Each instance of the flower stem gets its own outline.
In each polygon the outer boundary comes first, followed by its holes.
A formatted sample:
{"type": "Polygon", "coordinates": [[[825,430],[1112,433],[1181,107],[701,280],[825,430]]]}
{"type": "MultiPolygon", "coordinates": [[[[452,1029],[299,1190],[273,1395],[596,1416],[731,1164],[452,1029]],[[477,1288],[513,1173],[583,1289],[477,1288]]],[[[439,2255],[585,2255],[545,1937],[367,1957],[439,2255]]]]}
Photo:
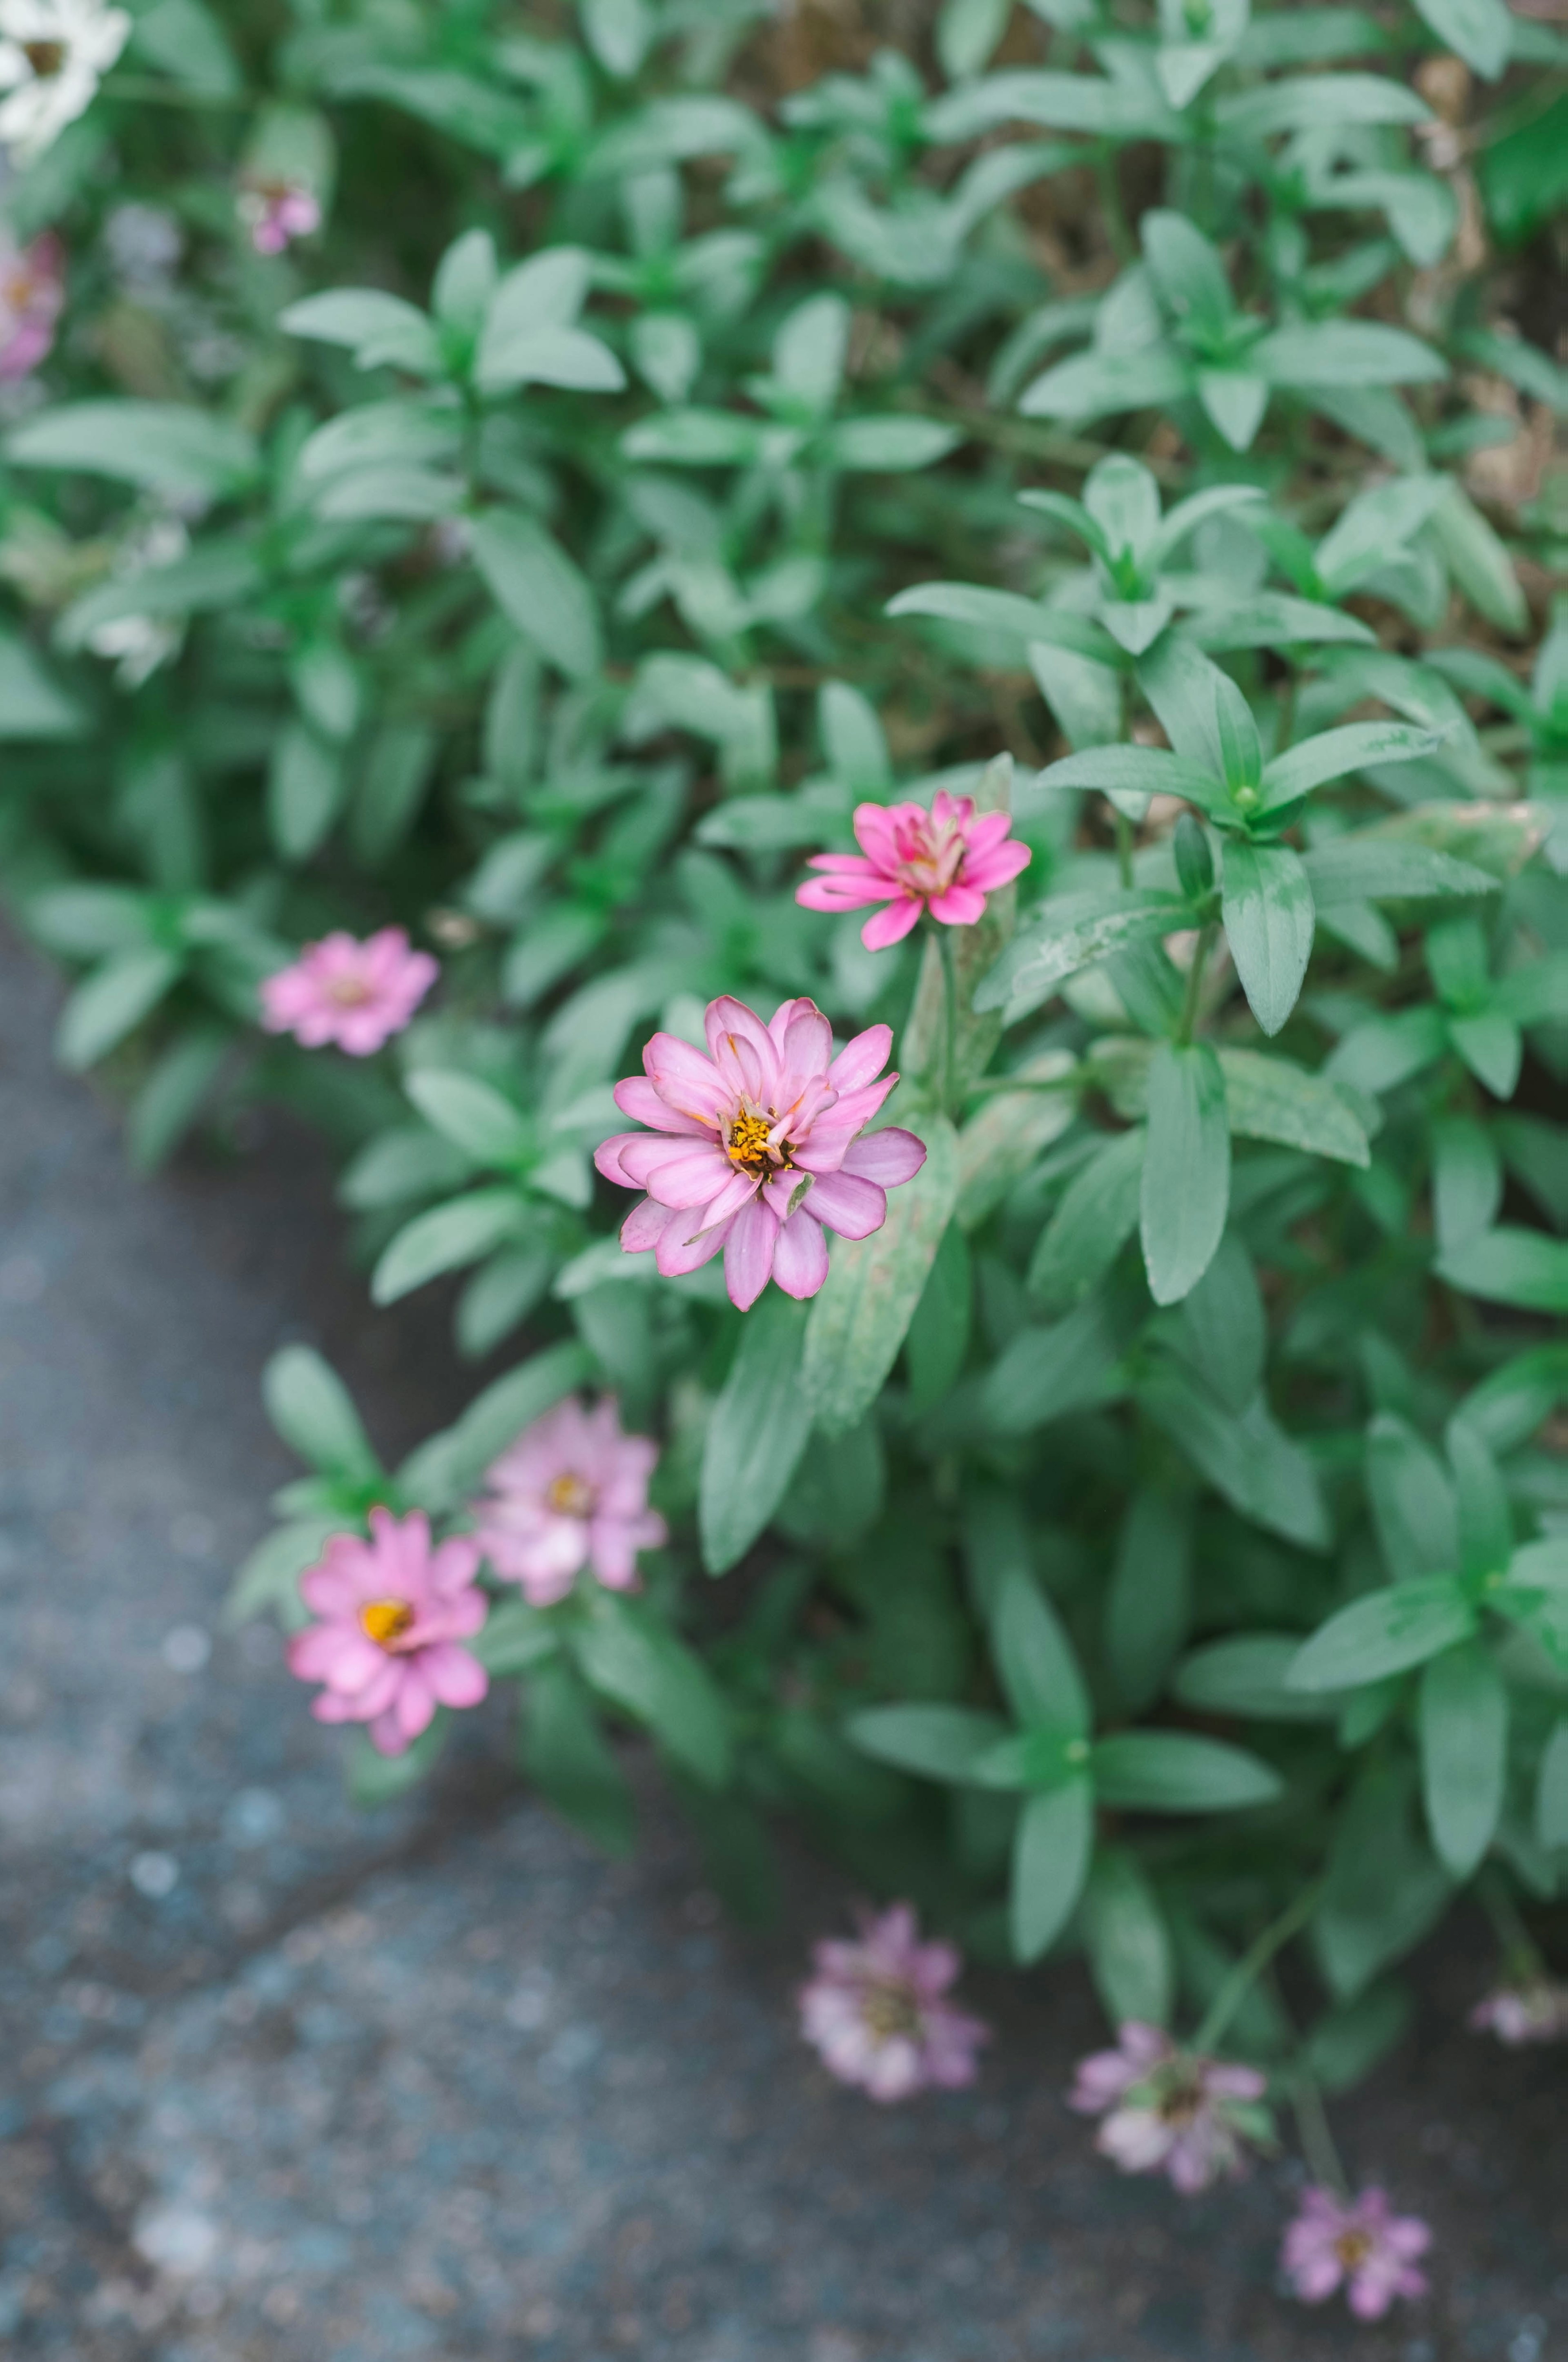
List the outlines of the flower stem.
{"type": "Polygon", "coordinates": [[[194,89],[150,76],[133,74],[117,74],[101,84],[103,96],[145,104],[161,104],[179,107],[219,109],[246,108],[253,104],[253,94],[250,91],[225,92],[194,89]]]}
{"type": "Polygon", "coordinates": [[[958,999],[955,955],[950,929],[937,924],[937,938],[944,976],[944,1052],[940,1105],[943,1112],[952,1118],[955,1112],[954,1104],[957,1065],[958,999]]]}
{"type": "Polygon", "coordinates": [[[1349,2186],[1329,2124],[1320,2088],[1314,2077],[1304,2071],[1292,2079],[1290,2096],[1304,2158],[1316,2183],[1346,2202],[1350,2199],[1349,2186]]]}
{"type": "Polygon", "coordinates": [[[1309,1882],[1277,1918],[1268,1925],[1236,1962],[1221,1984],[1193,2039],[1193,2048],[1202,2054],[1211,2053],[1259,1975],[1275,1956],[1304,1926],[1320,1900],[1325,1882],[1320,1878],[1309,1882]]]}
{"type": "Polygon", "coordinates": [[[1133,833],[1131,822],[1120,808],[1113,804],[1112,811],[1115,832],[1120,883],[1123,889],[1131,889],[1133,883],[1133,833]]]}
{"type": "Polygon", "coordinates": [[[1544,1975],[1544,1960],[1502,1879],[1489,1868],[1477,1880],[1477,1893],[1495,1931],[1504,1955],[1506,1974],[1524,1981],[1544,1975]]]}
{"type": "Polygon", "coordinates": [[[1187,975],[1185,999],[1176,1040],[1180,1046],[1189,1045],[1193,1040],[1198,1018],[1204,973],[1216,932],[1214,925],[1209,924],[1200,931],[1187,975]]]}

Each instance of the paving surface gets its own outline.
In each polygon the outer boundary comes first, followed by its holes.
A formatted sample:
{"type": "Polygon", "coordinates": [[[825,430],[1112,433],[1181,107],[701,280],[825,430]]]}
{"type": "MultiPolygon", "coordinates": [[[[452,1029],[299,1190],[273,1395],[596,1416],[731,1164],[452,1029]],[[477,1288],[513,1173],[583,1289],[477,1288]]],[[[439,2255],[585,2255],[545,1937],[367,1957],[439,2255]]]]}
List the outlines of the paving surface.
{"type": "Polygon", "coordinates": [[[1310,2362],[1351,2351],[1371,2362],[1568,2358],[1568,2051],[1511,2057],[1457,2030],[1485,1965],[1463,1931],[1437,1965],[1419,2035],[1341,2118],[1349,2155],[1437,2225],[1433,2297],[1381,2329],[1290,2304],[1272,2279],[1290,2168],[1191,2204],[1103,2169],[1060,2097],[1074,2055],[1101,2038],[1093,2003],[1072,1968],[970,1988],[999,2030],[977,2092],[883,2111],[830,2084],[793,2036],[790,2000],[808,1937],[844,1910],[833,1883],[797,1868],[783,1926],[761,1939],[728,1928],[651,1787],[642,1851],[610,1867],[503,1779],[504,1716],[486,1707],[425,1794],[363,1819],[341,1802],[335,1737],[310,1722],[270,1633],[224,1634],[217,1612],[228,1569],[263,1529],[267,1491],[290,1473],[257,1407],[259,1366],[290,1336],[320,1341],[354,1380],[378,1435],[395,1451],[436,1419],[451,1376],[429,1327],[370,1317],[344,1275],[324,1166],[281,1138],[238,1166],[128,1182],[108,1113],[49,1065],[53,988],[0,944],[0,2353],[99,2362],[1310,2362]]]}

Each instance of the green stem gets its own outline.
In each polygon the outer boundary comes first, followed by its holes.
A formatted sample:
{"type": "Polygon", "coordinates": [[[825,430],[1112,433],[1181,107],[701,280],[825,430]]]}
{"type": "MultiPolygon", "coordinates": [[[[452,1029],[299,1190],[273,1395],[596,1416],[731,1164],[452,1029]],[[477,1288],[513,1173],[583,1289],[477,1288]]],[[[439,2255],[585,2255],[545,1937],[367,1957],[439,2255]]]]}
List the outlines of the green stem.
{"type": "Polygon", "coordinates": [[[217,109],[248,109],[254,103],[253,94],[247,91],[229,93],[193,89],[149,76],[129,74],[115,76],[101,85],[103,96],[142,104],[163,104],[178,107],[217,109]]]}
{"type": "Polygon", "coordinates": [[[1200,931],[1187,975],[1186,993],[1176,1040],[1180,1046],[1188,1046],[1193,1040],[1198,1012],[1204,973],[1217,931],[1211,923],[1200,931]]]}
{"type": "Polygon", "coordinates": [[[1263,1970],[1308,1921],[1321,1897],[1325,1882],[1320,1878],[1309,1883],[1276,1919],[1265,1927],[1232,1968],[1221,1984],[1193,2040],[1192,2047],[1199,2053],[1211,2053],[1263,1970]]]}
{"type": "Polygon", "coordinates": [[[1316,2183],[1346,2202],[1350,2198],[1349,2185],[1331,2134],[1319,2085],[1311,2076],[1303,2070],[1293,2079],[1290,2095],[1304,2158],[1316,2183]]]}
{"type": "Polygon", "coordinates": [[[957,1065],[958,999],[955,956],[950,930],[937,923],[936,933],[944,976],[944,1053],[940,1105],[943,1112],[952,1118],[955,1114],[955,1094],[957,1065]]]}
{"type": "Polygon", "coordinates": [[[1504,1955],[1505,1973],[1525,1982],[1544,1974],[1545,1962],[1502,1879],[1489,1869],[1477,1879],[1477,1892],[1494,1928],[1504,1955]]]}
{"type": "Polygon", "coordinates": [[[1133,259],[1137,250],[1123,206],[1118,171],[1118,151],[1113,146],[1103,145],[1096,158],[1096,173],[1105,226],[1117,259],[1124,264],[1133,259]]]}

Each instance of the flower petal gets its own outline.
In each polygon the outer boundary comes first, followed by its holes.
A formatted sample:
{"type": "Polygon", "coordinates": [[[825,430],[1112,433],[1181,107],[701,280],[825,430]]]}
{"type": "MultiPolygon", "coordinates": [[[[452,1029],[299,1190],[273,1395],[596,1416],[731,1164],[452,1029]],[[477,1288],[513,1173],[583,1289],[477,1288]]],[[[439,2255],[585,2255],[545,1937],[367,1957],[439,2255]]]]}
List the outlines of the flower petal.
{"type": "Polygon", "coordinates": [[[846,1237],[856,1239],[867,1236],[882,1227],[887,1216],[886,1192],[872,1181],[856,1178],[842,1171],[816,1176],[810,1198],[811,1211],[817,1220],[846,1237]]]}
{"type": "Polygon", "coordinates": [[[901,899],[894,901],[866,922],[860,933],[865,948],[875,951],[890,947],[906,937],[917,924],[923,906],[920,899],[901,894],[901,899]]]}
{"type": "Polygon", "coordinates": [[[742,1310],[749,1309],[767,1284],[771,1272],[779,1228],[775,1216],[756,1198],[732,1221],[724,1247],[725,1282],[732,1302],[742,1310]]]}
{"type": "Polygon", "coordinates": [[[781,1224],[774,1253],[772,1275],[779,1288],[797,1300],[810,1298],[819,1291],[828,1276],[829,1261],[825,1237],[821,1224],[802,1207],[781,1224]]]}
{"type": "Polygon", "coordinates": [[[889,1127],[856,1139],[845,1151],[841,1172],[880,1185],[884,1189],[909,1181],[922,1169],[927,1155],[926,1144],[915,1133],[898,1127],[889,1127]]]}

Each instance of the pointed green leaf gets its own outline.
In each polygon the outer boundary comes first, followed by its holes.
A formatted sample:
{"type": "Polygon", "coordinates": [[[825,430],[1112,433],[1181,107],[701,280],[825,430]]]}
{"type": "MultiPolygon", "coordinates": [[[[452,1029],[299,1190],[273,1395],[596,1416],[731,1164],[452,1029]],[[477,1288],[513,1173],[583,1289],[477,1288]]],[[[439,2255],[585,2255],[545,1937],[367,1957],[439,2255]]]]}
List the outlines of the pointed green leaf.
{"type": "Polygon", "coordinates": [[[1202,1277],[1223,1233],[1229,1200],[1231,1157],[1225,1080],[1213,1048],[1206,1043],[1181,1045],[1159,1044],[1149,1067],[1147,1138],[1141,1188],[1141,1235],[1151,1292],[1161,1306],[1179,1302],[1202,1277]]]}
{"type": "Polygon", "coordinates": [[[1027,1964],[1041,1958],[1064,1928],[1077,1902],[1092,1857],[1094,1835],[1093,1791],[1088,1781],[1081,1777],[1028,1797],[1020,1815],[1014,1840],[1010,1897],[1010,1929],[1015,1958],[1027,1964]]]}
{"type": "Polygon", "coordinates": [[[1455,1577],[1441,1574],[1398,1584],[1365,1595],[1331,1617],[1299,1650],[1286,1675],[1289,1687],[1309,1692],[1354,1688],[1416,1667],[1472,1635],[1476,1614],[1455,1577]]]}
{"type": "Polygon", "coordinates": [[[1285,845],[1257,845],[1231,837],[1224,847],[1222,911],[1226,937],[1249,1003],[1265,1034],[1277,1033],[1296,1005],[1311,952],[1315,918],[1312,892],[1299,855],[1285,845]]]}
{"type": "Polygon", "coordinates": [[[703,1451],[699,1511],[703,1562],[710,1575],[723,1573],[743,1556],[768,1523],[789,1486],[806,1443],[812,1417],[801,1379],[801,1359],[807,1319],[806,1306],[770,1288],[745,1317],[734,1363],[710,1418],[703,1451]]]}
{"type": "Polygon", "coordinates": [[[1423,1793],[1429,1827],[1437,1854],[1454,1879],[1465,1879],[1475,1870],[1491,1843],[1503,1806],[1507,1756],[1507,1699],[1502,1679],[1490,1654],[1475,1641],[1448,1650],[1427,1664],[1420,1682],[1419,1716],[1423,1793]]]}
{"type": "Polygon", "coordinates": [[[888,1218],[882,1229],[861,1241],[835,1240],[829,1278],[812,1306],[806,1330],[801,1381],[816,1423],[828,1434],[842,1433],[857,1424],[875,1400],[897,1358],[954,1209],[957,1182],[957,1145],[951,1124],[942,1116],[905,1114],[901,1120],[926,1141],[927,1161],[913,1180],[889,1191],[888,1218]]]}

